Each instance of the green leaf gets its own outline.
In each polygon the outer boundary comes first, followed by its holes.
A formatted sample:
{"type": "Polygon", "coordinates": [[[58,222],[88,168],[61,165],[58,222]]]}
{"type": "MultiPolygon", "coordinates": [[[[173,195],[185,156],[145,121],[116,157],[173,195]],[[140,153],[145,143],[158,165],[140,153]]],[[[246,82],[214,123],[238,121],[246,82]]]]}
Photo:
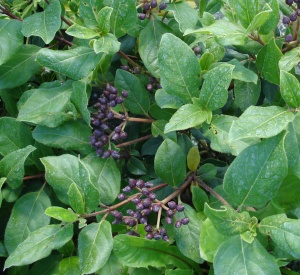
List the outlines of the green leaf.
{"type": "Polygon", "coordinates": [[[203,122],[207,120],[211,113],[210,111],[204,109],[198,105],[194,104],[188,104],[181,106],[171,118],[169,122],[169,123],[166,124],[165,129],[165,133],[166,133],[177,130],[182,130],[198,126],[202,124],[203,122]]]}
{"type": "Polygon", "coordinates": [[[230,84],[232,77],[232,73],[235,66],[228,64],[222,64],[207,72],[204,76],[204,82],[199,96],[200,100],[200,104],[205,108],[213,111],[218,109],[222,107],[226,104],[228,96],[228,88],[230,84]]]}
{"type": "MultiPolygon", "coordinates": [[[[255,15],[255,16],[251,22],[247,29],[247,32],[250,33],[256,30],[264,24],[269,17],[270,14],[272,10],[268,7],[270,9],[262,11],[255,15]]],[[[267,3],[266,5],[268,6],[267,3]]]]}
{"type": "Polygon", "coordinates": [[[124,90],[128,91],[128,96],[124,102],[125,107],[129,110],[135,114],[141,114],[148,115],[148,111],[150,106],[150,99],[149,94],[146,90],[144,86],[138,78],[132,74],[124,70],[118,69],[116,75],[114,83],[118,90],[124,90]]]}
{"type": "Polygon", "coordinates": [[[259,33],[265,35],[269,34],[271,32],[275,29],[278,24],[280,17],[280,13],[279,4],[277,0],[271,0],[267,2],[269,3],[267,5],[266,3],[266,8],[271,8],[271,10],[267,19],[259,29],[259,33]]]}
{"type": "Polygon", "coordinates": [[[300,84],[298,79],[293,75],[285,71],[281,70],[280,71],[280,91],[281,95],[284,100],[290,107],[294,108],[298,108],[300,105],[300,84]]]}
{"type": "Polygon", "coordinates": [[[223,209],[219,210],[213,209],[206,203],[204,209],[204,214],[209,218],[215,228],[222,234],[227,236],[240,234],[246,231],[250,228],[251,224],[251,219],[249,213],[245,211],[240,213],[231,208],[227,206],[222,206],[223,209]]]}
{"type": "Polygon", "coordinates": [[[98,53],[102,52],[106,54],[112,55],[119,51],[120,49],[121,44],[113,34],[108,33],[108,34],[102,36],[98,39],[94,41],[93,42],[93,47],[94,51],[98,54],[98,53]]]}
{"type": "Polygon", "coordinates": [[[18,50],[23,44],[23,36],[21,32],[22,24],[20,21],[16,20],[10,20],[0,19],[0,65],[1,65],[11,58],[14,54],[16,54],[18,50]]]}
{"type": "Polygon", "coordinates": [[[59,199],[64,203],[69,204],[69,200],[67,196],[70,186],[73,183],[77,185],[77,186],[84,196],[85,207],[86,207],[88,211],[94,210],[97,206],[99,202],[99,193],[94,185],[91,180],[89,172],[85,165],[81,160],[76,157],[71,155],[65,154],[65,155],[46,157],[42,158],[41,160],[44,165],[46,169],[46,179],[49,184],[54,188],[59,199]],[[65,167],[62,171],[61,167],[65,167]]]}
{"type": "Polygon", "coordinates": [[[119,275],[123,274],[122,269],[123,267],[119,262],[117,258],[114,254],[115,253],[111,253],[109,258],[108,260],[105,264],[98,272],[99,275],[119,275]]]}
{"type": "Polygon", "coordinates": [[[296,259],[300,258],[300,220],[291,219],[287,218],[285,214],[278,214],[280,215],[275,215],[264,218],[259,225],[259,229],[261,233],[265,234],[270,236],[273,241],[278,245],[278,247],[290,254],[296,259]]]}
{"type": "Polygon", "coordinates": [[[294,48],[284,54],[279,61],[279,66],[280,70],[289,71],[290,71],[297,65],[300,60],[300,50],[297,46],[296,48],[294,48]]]}
{"type": "Polygon", "coordinates": [[[99,12],[97,16],[98,26],[99,30],[102,35],[105,34],[109,33],[110,29],[110,18],[113,11],[113,8],[109,7],[103,7],[99,12]]]}
{"type": "Polygon", "coordinates": [[[190,171],[196,171],[200,162],[200,154],[197,146],[193,146],[189,151],[188,155],[187,156],[187,165],[190,171]]]}
{"type": "Polygon", "coordinates": [[[111,30],[115,36],[119,38],[135,27],[137,20],[137,13],[135,4],[136,4],[135,0],[113,0],[113,4],[112,5],[113,11],[110,18],[111,30]]]}
{"type": "Polygon", "coordinates": [[[224,115],[218,116],[216,115],[212,117],[211,124],[204,126],[204,136],[210,139],[211,144],[210,145],[213,150],[224,153],[230,153],[234,155],[237,155],[247,147],[252,144],[254,144],[260,141],[258,138],[256,138],[245,140],[236,140],[232,142],[229,139],[229,133],[232,123],[238,119],[237,117],[224,115]]]}
{"type": "Polygon", "coordinates": [[[46,44],[49,44],[53,39],[57,31],[60,29],[61,23],[60,14],[61,16],[61,6],[59,0],[51,0],[49,5],[45,11],[36,13],[32,15],[25,18],[23,22],[22,31],[23,35],[27,37],[32,36],[37,36],[41,37],[46,44]]]}
{"type": "MultiPolygon", "coordinates": [[[[176,268],[178,269],[173,270],[175,269],[167,269],[165,273],[165,275],[193,275],[195,274],[193,270],[187,269],[180,269],[176,268]]],[[[152,274],[154,275],[154,273],[152,274]]],[[[155,274],[157,274],[156,272],[155,274]]]]}
{"type": "Polygon", "coordinates": [[[300,142],[299,144],[300,136],[300,119],[299,115],[296,115],[295,119],[290,123],[288,125],[287,130],[288,132],[286,137],[284,146],[288,160],[288,165],[290,170],[299,178],[300,178],[300,142]]]}
{"type": "Polygon", "coordinates": [[[224,235],[220,233],[219,232],[214,226],[210,219],[206,219],[202,224],[200,234],[199,245],[200,243],[200,257],[209,262],[214,262],[214,257],[217,251],[217,250],[222,243],[229,239],[229,236],[224,235]]]}
{"type": "Polygon", "coordinates": [[[155,171],[159,177],[170,185],[175,186],[181,183],[184,179],[186,175],[186,157],[180,146],[176,143],[170,139],[166,139],[160,146],[156,153],[154,163],[155,171]]]}
{"type": "Polygon", "coordinates": [[[231,164],[226,172],[224,179],[224,189],[234,202],[240,205],[239,209],[243,206],[262,207],[276,195],[282,181],[285,177],[288,169],[287,164],[287,160],[283,145],[285,134],[281,134],[271,138],[266,139],[259,143],[251,146],[247,148],[239,154],[231,164]]]}
{"type": "Polygon", "coordinates": [[[208,197],[204,190],[202,189],[198,186],[192,186],[191,189],[192,195],[192,199],[193,205],[197,211],[198,212],[203,212],[204,208],[205,201],[206,202],[208,202],[208,197]]]}
{"type": "Polygon", "coordinates": [[[202,222],[200,218],[194,210],[193,208],[186,204],[184,204],[184,212],[176,212],[176,217],[179,221],[184,218],[188,218],[190,222],[186,225],[183,225],[178,228],[174,229],[175,233],[175,237],[176,244],[179,249],[181,253],[190,259],[198,263],[203,263],[203,258],[202,260],[200,256],[199,245],[199,236],[201,228],[202,222]]]}
{"type": "Polygon", "coordinates": [[[2,241],[0,241],[0,257],[8,257],[6,249],[2,241]]]}
{"type": "Polygon", "coordinates": [[[274,257],[272,257],[260,243],[256,238],[251,244],[244,241],[241,236],[234,236],[229,239],[221,244],[214,258],[214,270],[216,275],[235,274],[262,275],[277,275],[281,274],[278,267],[274,257]]]}
{"type": "Polygon", "coordinates": [[[2,189],[4,182],[5,184],[6,179],[7,178],[4,177],[0,178],[0,208],[1,208],[3,196],[1,191],[1,187],[2,189]]]}
{"type": "Polygon", "coordinates": [[[193,97],[198,97],[200,84],[200,66],[197,58],[191,48],[178,38],[170,33],[165,33],[162,37],[158,54],[158,59],[160,68],[161,84],[165,92],[168,94],[177,96],[184,100],[186,103],[191,102],[193,97]]]}
{"type": "Polygon", "coordinates": [[[23,45],[10,59],[0,66],[0,89],[13,88],[17,87],[25,83],[36,73],[41,70],[41,66],[35,61],[37,53],[40,48],[34,45],[23,45]]]}
{"type": "Polygon", "coordinates": [[[193,9],[190,5],[185,2],[178,2],[174,3],[169,3],[166,10],[173,12],[175,20],[178,22],[180,31],[183,33],[188,29],[193,29],[196,25],[199,18],[196,9],[193,9]]]}
{"type": "Polygon", "coordinates": [[[1,117],[0,120],[0,154],[4,156],[15,151],[19,149],[21,149],[29,145],[33,144],[33,139],[31,133],[30,127],[22,122],[17,121],[13,118],[9,117],[1,117]]]}
{"type": "MultiPolygon", "coordinates": [[[[251,70],[247,68],[243,65],[236,59],[233,59],[227,63],[234,65],[235,66],[232,73],[232,77],[233,79],[240,80],[244,82],[252,82],[255,84],[257,83],[258,79],[258,77],[256,73],[255,73],[251,70]]],[[[246,65],[251,65],[251,63],[249,64],[246,63],[246,65]]]]}
{"type": "Polygon", "coordinates": [[[38,126],[34,129],[33,134],[34,139],[43,144],[49,146],[56,148],[61,148],[67,150],[75,150],[84,153],[88,153],[92,151],[92,149],[89,143],[89,137],[92,135],[90,127],[78,121],[68,121],[54,128],[50,128],[45,126],[38,126]]]}
{"type": "Polygon", "coordinates": [[[200,61],[200,66],[202,71],[204,71],[208,70],[211,65],[212,65],[215,60],[215,58],[213,54],[209,52],[206,52],[201,56],[200,61]]]}
{"type": "Polygon", "coordinates": [[[99,223],[93,223],[86,226],[80,233],[78,239],[78,249],[80,265],[80,269],[82,273],[87,274],[93,273],[103,267],[109,258],[110,255],[113,248],[113,240],[110,223],[104,220],[99,223]]]}
{"type": "Polygon", "coordinates": [[[234,82],[234,97],[235,95],[234,101],[239,108],[243,111],[244,111],[249,107],[252,105],[256,105],[258,101],[261,91],[261,83],[260,79],[258,79],[257,84],[249,82],[247,82],[236,80],[234,82]]]}
{"type": "Polygon", "coordinates": [[[83,208],[85,207],[83,195],[76,184],[74,183],[72,183],[69,188],[67,195],[68,195],[70,204],[72,208],[75,212],[79,214],[83,214],[85,209],[83,208]]]}
{"type": "Polygon", "coordinates": [[[79,266],[79,257],[77,256],[70,256],[72,257],[65,258],[60,261],[59,266],[59,274],[70,275],[81,275],[80,269],[79,266]]]}
{"type": "Polygon", "coordinates": [[[294,120],[294,114],[290,111],[281,107],[274,106],[266,107],[255,106],[251,106],[235,121],[234,121],[230,129],[229,138],[230,142],[238,140],[252,137],[261,138],[268,138],[276,135],[283,131],[290,121],[294,120]]]}
{"type": "Polygon", "coordinates": [[[93,29],[98,26],[98,13],[103,6],[103,1],[91,0],[80,0],[79,7],[79,12],[80,18],[84,20],[84,25],[88,28],[89,28],[93,29]]]}
{"type": "Polygon", "coordinates": [[[142,161],[137,158],[133,157],[130,157],[129,161],[127,163],[127,167],[130,173],[134,175],[145,175],[147,174],[147,170],[145,166],[142,161]]]}
{"type": "Polygon", "coordinates": [[[256,62],[257,67],[261,74],[263,78],[267,80],[272,83],[279,85],[280,83],[280,73],[278,63],[282,56],[282,54],[280,50],[277,46],[275,42],[274,38],[269,41],[269,43],[264,46],[258,53],[257,57],[256,62]]]}
{"type": "Polygon", "coordinates": [[[45,211],[45,214],[48,216],[61,221],[70,222],[74,222],[78,220],[78,215],[71,211],[64,208],[53,206],[52,207],[48,207],[45,211]]]}
{"type": "Polygon", "coordinates": [[[144,64],[149,71],[155,78],[160,76],[158,60],[158,55],[159,45],[163,34],[168,33],[172,33],[172,29],[159,20],[155,18],[153,20],[149,20],[149,22],[146,26],[140,33],[139,38],[139,46],[138,48],[140,56],[144,64]]]}
{"type": "Polygon", "coordinates": [[[12,152],[5,156],[0,162],[0,172],[1,176],[5,177],[8,179],[6,181],[11,188],[15,189],[21,186],[23,182],[23,178],[25,173],[24,165],[25,161],[30,153],[36,149],[36,148],[30,145],[26,147],[12,152]]]}
{"type": "Polygon", "coordinates": [[[204,34],[210,34],[215,36],[217,41],[218,42],[222,45],[225,46],[240,45],[244,45],[248,40],[246,33],[244,28],[243,28],[238,24],[233,23],[225,19],[221,19],[217,20],[212,24],[208,26],[194,30],[187,29],[183,35],[194,34],[197,36],[201,36],[204,34]]]}
{"type": "Polygon", "coordinates": [[[177,247],[173,246],[169,246],[168,242],[162,241],[154,241],[127,235],[117,235],[114,239],[114,246],[113,250],[118,259],[121,264],[131,267],[146,267],[150,266],[159,268],[160,267],[165,267],[168,265],[173,265],[177,267],[184,268],[191,268],[192,266],[187,258],[182,255],[179,251],[177,247]]]}
{"type": "Polygon", "coordinates": [[[105,204],[108,205],[113,203],[120,191],[121,175],[116,163],[113,159],[109,158],[105,159],[99,158],[94,154],[88,156],[82,160],[85,164],[90,174],[91,180],[94,185],[98,190],[100,195],[100,201],[105,204]]]}
{"type": "Polygon", "coordinates": [[[44,214],[46,208],[50,207],[51,203],[49,198],[43,190],[38,192],[34,192],[28,193],[24,195],[15,202],[14,206],[5,230],[4,240],[6,248],[10,255],[17,247],[21,243],[28,237],[30,233],[38,229],[48,225],[50,222],[50,218],[44,214]]]}
{"type": "Polygon", "coordinates": [[[102,54],[96,54],[92,48],[84,47],[79,47],[69,50],[61,51],[53,50],[44,48],[39,51],[37,55],[37,60],[41,65],[49,68],[52,70],[67,76],[68,77],[75,80],[79,80],[88,76],[91,72],[98,64],[102,58],[102,54]]]}
{"type": "Polygon", "coordinates": [[[89,127],[90,124],[90,112],[88,109],[88,100],[89,100],[87,92],[87,86],[85,82],[81,81],[75,81],[77,82],[73,82],[72,87],[73,85],[73,90],[71,96],[71,101],[74,105],[84,121],[89,127]]]}
{"type": "Polygon", "coordinates": [[[175,95],[168,94],[162,89],[158,89],[155,94],[155,100],[159,107],[164,108],[178,109],[180,106],[184,105],[185,102],[186,101],[181,98],[175,95]]]}
{"type": "Polygon", "coordinates": [[[59,87],[47,88],[42,88],[30,90],[26,93],[24,93],[20,100],[24,102],[20,107],[19,114],[17,120],[24,121],[36,124],[44,125],[50,127],[55,127],[59,125],[72,117],[66,113],[68,112],[69,102],[72,92],[72,82],[67,82],[59,87]]]}
{"type": "Polygon", "coordinates": [[[66,226],[56,225],[49,225],[42,227],[37,230],[32,232],[14,251],[7,259],[5,263],[4,270],[12,266],[20,266],[30,264],[38,260],[46,257],[50,254],[52,250],[57,249],[61,247],[71,239],[73,235],[73,226],[70,224],[66,226]]]}
{"type": "Polygon", "coordinates": [[[99,33],[98,33],[94,30],[74,23],[74,24],[69,27],[66,31],[66,32],[68,35],[82,39],[90,39],[96,36],[99,36],[99,33]]]}

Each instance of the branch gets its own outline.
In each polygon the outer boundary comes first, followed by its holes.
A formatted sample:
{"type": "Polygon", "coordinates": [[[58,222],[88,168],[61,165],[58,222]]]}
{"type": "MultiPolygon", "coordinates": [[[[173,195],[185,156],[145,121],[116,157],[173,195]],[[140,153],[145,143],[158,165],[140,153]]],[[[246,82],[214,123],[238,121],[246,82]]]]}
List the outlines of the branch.
{"type": "Polygon", "coordinates": [[[128,146],[136,143],[141,141],[149,139],[151,136],[152,138],[152,134],[149,134],[149,135],[133,140],[126,142],[116,145],[117,148],[128,146]]]}
{"type": "Polygon", "coordinates": [[[127,117],[126,120],[129,121],[138,122],[151,123],[155,121],[154,119],[143,118],[127,117]]]}
{"type": "Polygon", "coordinates": [[[30,180],[31,179],[42,178],[46,175],[43,173],[34,175],[30,176],[27,176],[23,178],[23,181],[30,180]]]}
{"type": "Polygon", "coordinates": [[[123,58],[127,61],[132,65],[136,67],[140,68],[140,65],[135,62],[122,51],[120,49],[117,53],[123,58]]]}

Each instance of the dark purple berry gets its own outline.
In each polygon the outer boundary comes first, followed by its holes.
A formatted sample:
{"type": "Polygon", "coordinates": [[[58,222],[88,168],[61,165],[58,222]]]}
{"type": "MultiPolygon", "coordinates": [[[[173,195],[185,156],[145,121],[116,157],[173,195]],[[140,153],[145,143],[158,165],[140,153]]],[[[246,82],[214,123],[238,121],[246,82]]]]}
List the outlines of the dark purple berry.
{"type": "Polygon", "coordinates": [[[148,196],[151,201],[155,200],[156,198],[156,194],[152,192],[148,195],[148,196]]]}
{"type": "Polygon", "coordinates": [[[114,133],[111,138],[112,140],[116,140],[115,141],[120,139],[120,135],[118,133],[114,133]]]}
{"type": "Polygon", "coordinates": [[[296,11],[297,16],[300,16],[300,10],[299,7],[296,11]]]}
{"type": "Polygon", "coordinates": [[[104,145],[105,144],[101,141],[99,141],[95,143],[95,146],[98,147],[103,147],[104,145]]]}
{"type": "Polygon", "coordinates": [[[163,240],[168,242],[169,240],[169,238],[166,234],[164,237],[163,235],[163,240]]]}
{"type": "Polygon", "coordinates": [[[114,219],[112,223],[113,224],[120,224],[122,221],[122,219],[114,219]]]}
{"type": "Polygon", "coordinates": [[[159,232],[162,236],[166,235],[167,234],[167,230],[165,228],[161,228],[159,232]]]}
{"type": "Polygon", "coordinates": [[[103,159],[110,157],[111,153],[111,152],[112,151],[108,150],[104,152],[102,158],[105,158],[103,159]]]}
{"type": "Polygon", "coordinates": [[[122,220],[123,216],[124,215],[120,212],[118,212],[115,214],[115,218],[121,220],[122,220]]]}
{"type": "Polygon", "coordinates": [[[189,218],[183,218],[181,221],[181,222],[183,225],[187,225],[189,222],[189,218]]]}
{"type": "Polygon", "coordinates": [[[125,194],[121,193],[118,195],[118,199],[122,201],[126,198],[125,194]]]}
{"type": "Polygon", "coordinates": [[[142,214],[139,212],[135,212],[133,216],[133,217],[137,219],[141,219],[142,218],[142,214]]]}
{"type": "Polygon", "coordinates": [[[291,17],[289,17],[292,22],[297,20],[297,15],[298,14],[294,13],[289,16],[291,17]]]}
{"type": "Polygon", "coordinates": [[[153,234],[152,233],[148,233],[146,236],[146,238],[151,240],[153,238],[153,234]]]}
{"type": "Polygon", "coordinates": [[[167,8],[167,3],[164,2],[160,4],[159,7],[160,10],[163,10],[167,8]]]}
{"type": "Polygon", "coordinates": [[[146,3],[143,5],[143,9],[146,13],[146,11],[150,10],[150,4],[148,3],[146,3]]]}
{"type": "Polygon", "coordinates": [[[116,132],[114,133],[120,133],[122,130],[123,129],[119,126],[117,126],[114,131],[116,132]]]}
{"type": "Polygon", "coordinates": [[[172,218],[170,217],[166,217],[165,220],[166,223],[168,224],[172,224],[172,218]]]}
{"type": "Polygon", "coordinates": [[[175,228],[179,228],[182,224],[180,220],[178,221],[176,221],[175,226],[175,228]]]}
{"type": "Polygon", "coordinates": [[[146,16],[147,15],[143,13],[139,13],[138,15],[138,19],[143,20],[145,20],[146,16]]]}
{"type": "Polygon", "coordinates": [[[101,156],[103,153],[103,149],[102,148],[98,148],[96,151],[97,156],[101,156]]]}
{"type": "Polygon", "coordinates": [[[175,213],[173,210],[169,209],[166,211],[166,213],[168,217],[172,217],[175,213]]]}
{"type": "Polygon", "coordinates": [[[153,237],[154,237],[155,240],[160,240],[161,239],[161,235],[159,233],[155,233],[153,237]]]}
{"type": "Polygon", "coordinates": [[[121,190],[126,193],[133,191],[132,190],[132,188],[130,186],[126,186],[121,190]]]}
{"type": "Polygon", "coordinates": [[[180,204],[178,204],[176,208],[178,212],[182,212],[184,209],[184,205],[180,204]]]}
{"type": "Polygon", "coordinates": [[[141,191],[144,196],[148,196],[150,192],[148,188],[142,188],[142,190],[141,191]]]}
{"type": "Polygon", "coordinates": [[[109,126],[107,124],[103,123],[101,125],[101,129],[104,130],[110,129],[109,128],[109,126]]]}
{"type": "Polygon", "coordinates": [[[135,226],[137,222],[136,221],[135,219],[129,219],[129,221],[128,225],[131,227],[135,226]]]}
{"type": "Polygon", "coordinates": [[[120,68],[126,71],[130,70],[128,69],[130,68],[126,65],[121,65],[120,68]]]}
{"type": "Polygon", "coordinates": [[[113,112],[109,111],[106,116],[108,118],[106,119],[110,119],[109,120],[114,118],[114,116],[113,112]]]}
{"type": "Polygon", "coordinates": [[[199,46],[197,46],[193,48],[193,50],[196,55],[200,54],[201,50],[201,47],[199,46]]]}
{"type": "Polygon", "coordinates": [[[132,188],[136,186],[136,180],[134,179],[129,179],[128,183],[129,181],[129,186],[132,188]]]}
{"type": "Polygon", "coordinates": [[[292,0],[285,0],[286,4],[288,5],[292,5],[294,1],[292,0]]]}
{"type": "Polygon", "coordinates": [[[162,86],[159,82],[157,85],[157,89],[161,89],[162,87],[162,86]]]}
{"type": "Polygon", "coordinates": [[[147,232],[152,232],[153,230],[152,226],[150,225],[145,225],[144,230],[147,232]]]}
{"type": "Polygon", "coordinates": [[[117,97],[118,96],[114,94],[110,94],[109,97],[110,100],[115,100],[117,97]]]}
{"type": "MultiPolygon", "coordinates": [[[[140,219],[140,223],[146,225],[147,223],[147,218],[145,217],[141,217],[140,219]]],[[[144,210],[143,209],[143,211],[144,211],[144,210]]]]}
{"type": "Polygon", "coordinates": [[[150,207],[151,205],[152,204],[150,199],[148,198],[147,198],[143,200],[143,206],[146,208],[150,207]]]}
{"type": "Polygon", "coordinates": [[[288,34],[285,38],[285,42],[289,42],[288,43],[294,40],[293,39],[293,38],[291,34],[288,34]]]}
{"type": "Polygon", "coordinates": [[[126,212],[127,214],[133,217],[134,213],[135,213],[132,209],[128,209],[126,212]]]}
{"type": "Polygon", "coordinates": [[[137,187],[142,188],[144,187],[144,181],[139,179],[138,181],[137,179],[136,185],[137,187]]]}
{"type": "Polygon", "coordinates": [[[114,150],[113,150],[111,154],[112,158],[116,160],[116,159],[120,159],[121,156],[120,153],[114,150]]]}
{"type": "Polygon", "coordinates": [[[124,99],[121,97],[117,97],[115,100],[117,104],[119,104],[123,103],[124,99]]]}
{"type": "Polygon", "coordinates": [[[160,210],[161,206],[157,204],[153,204],[152,207],[152,211],[154,212],[158,212],[160,210]]]}
{"type": "Polygon", "coordinates": [[[128,135],[126,132],[121,132],[120,135],[120,139],[126,139],[128,135]]]}
{"type": "Polygon", "coordinates": [[[168,207],[173,210],[176,209],[177,205],[176,202],[172,201],[169,201],[168,203],[168,207]]]}
{"type": "Polygon", "coordinates": [[[287,25],[291,24],[289,23],[291,22],[289,17],[285,16],[284,16],[282,20],[283,24],[287,25]]]}
{"type": "Polygon", "coordinates": [[[152,0],[150,4],[151,6],[151,8],[153,8],[157,7],[157,1],[156,0],[152,0]]]}
{"type": "Polygon", "coordinates": [[[137,204],[136,207],[137,210],[143,210],[144,208],[144,206],[142,202],[141,202],[137,204]]]}
{"type": "Polygon", "coordinates": [[[115,107],[117,104],[115,100],[113,100],[109,102],[109,106],[111,107],[115,107]]]}
{"type": "Polygon", "coordinates": [[[152,91],[153,89],[153,85],[152,84],[148,84],[146,88],[147,88],[148,91],[152,91]]]}
{"type": "Polygon", "coordinates": [[[100,97],[99,100],[100,103],[104,105],[105,104],[107,104],[107,98],[103,97],[100,97]]]}
{"type": "Polygon", "coordinates": [[[120,213],[116,210],[114,210],[109,213],[114,217],[116,217],[117,213],[120,213]]]}
{"type": "Polygon", "coordinates": [[[153,184],[149,182],[145,182],[144,185],[145,187],[149,188],[153,186],[153,184]]]}
{"type": "Polygon", "coordinates": [[[133,73],[136,74],[140,74],[141,71],[140,70],[138,67],[136,67],[133,69],[133,73]]]}
{"type": "Polygon", "coordinates": [[[102,135],[101,138],[102,142],[107,143],[108,141],[108,136],[104,135],[102,135]]]}
{"type": "Polygon", "coordinates": [[[124,90],[121,92],[121,93],[124,98],[126,98],[128,96],[128,92],[124,90]]]}
{"type": "Polygon", "coordinates": [[[135,204],[136,204],[140,203],[140,199],[138,198],[134,198],[130,201],[133,202],[135,204]]]}

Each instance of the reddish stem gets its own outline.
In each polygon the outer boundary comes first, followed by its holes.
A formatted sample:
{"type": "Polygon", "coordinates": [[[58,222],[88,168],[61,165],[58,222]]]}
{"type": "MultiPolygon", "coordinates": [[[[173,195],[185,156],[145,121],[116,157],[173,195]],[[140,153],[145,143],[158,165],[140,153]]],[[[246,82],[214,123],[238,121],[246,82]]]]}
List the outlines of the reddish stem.
{"type": "Polygon", "coordinates": [[[133,140],[126,142],[116,145],[117,148],[128,146],[136,143],[142,141],[149,139],[151,136],[152,138],[152,134],[149,134],[149,135],[133,140]]]}

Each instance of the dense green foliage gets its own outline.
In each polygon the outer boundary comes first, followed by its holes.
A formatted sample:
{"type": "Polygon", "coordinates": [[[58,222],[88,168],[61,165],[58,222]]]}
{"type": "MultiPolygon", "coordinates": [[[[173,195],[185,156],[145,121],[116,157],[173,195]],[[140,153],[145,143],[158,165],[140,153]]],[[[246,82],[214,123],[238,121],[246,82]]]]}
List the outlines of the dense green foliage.
{"type": "Polygon", "coordinates": [[[190,1],[117,0],[2,0],[0,4],[0,211],[0,266],[9,274],[60,274],[139,275],[239,274],[258,275],[295,274],[299,271],[300,245],[300,106],[300,52],[299,47],[300,1],[270,0],[201,0],[190,1]]]}

